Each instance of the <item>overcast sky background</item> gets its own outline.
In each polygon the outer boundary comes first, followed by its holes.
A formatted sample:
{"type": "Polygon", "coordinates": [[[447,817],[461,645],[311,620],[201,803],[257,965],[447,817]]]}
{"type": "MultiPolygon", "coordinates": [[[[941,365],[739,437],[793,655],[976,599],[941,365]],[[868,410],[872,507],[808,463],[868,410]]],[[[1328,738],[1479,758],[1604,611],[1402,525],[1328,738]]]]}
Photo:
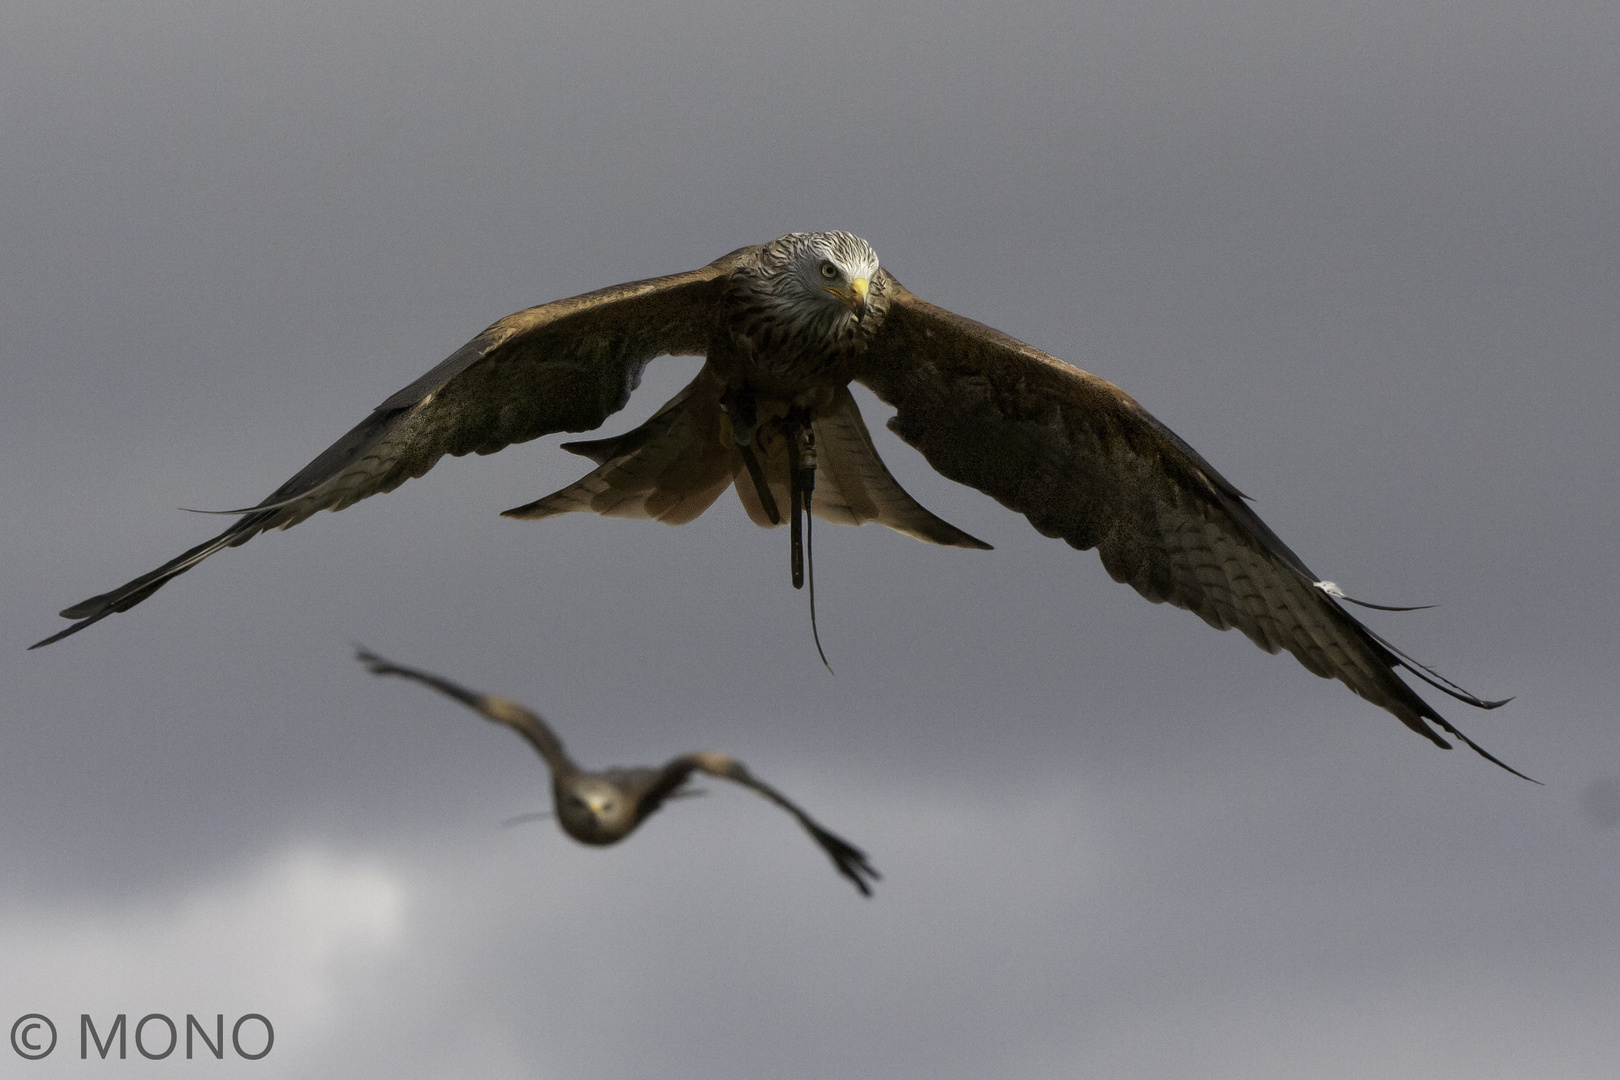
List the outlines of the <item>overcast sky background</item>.
{"type": "MultiPolygon", "coordinates": [[[[0,686],[0,1022],[42,1011],[63,1041],[29,1076],[81,1076],[78,1014],[269,1015],[277,1042],[263,1062],[125,1064],[152,1074],[421,1077],[1600,1077],[1620,1059],[1620,620],[1615,616],[1620,318],[1620,9],[1610,2],[1009,3],[349,4],[54,1],[0,9],[0,686]],[[64,606],[128,580],[218,531],[177,507],[237,507],[261,498],[379,403],[506,312],[625,280],[686,269],[787,231],[842,228],[864,235],[912,291],[1114,380],[1217,465],[1317,573],[1372,601],[1441,605],[1366,621],[1473,691],[1517,700],[1490,714],[1429,694],[1464,731],[1547,786],[1523,783],[1467,751],[1443,753],[1334,683],[1111,582],[1097,561],[945,479],[881,428],[888,410],[858,394],[886,461],[919,501],[998,550],[933,549],[877,527],[816,530],[820,629],[836,678],[818,664],[781,532],[754,529],[731,495],[685,528],[576,516],[533,524],[498,517],[589,470],[550,439],[439,467],[394,493],[221,554],[134,610],[32,654],[64,606]],[[547,798],[540,764],[517,738],[419,687],[370,677],[350,657],[353,642],[542,710],[587,765],[650,763],[696,747],[733,752],[871,855],[886,877],[863,902],[785,815],[729,784],[668,808],[619,848],[586,850],[547,824],[499,827],[547,798]]],[[[697,361],[661,360],[607,434],[627,430],[685,384],[697,361]]]]}

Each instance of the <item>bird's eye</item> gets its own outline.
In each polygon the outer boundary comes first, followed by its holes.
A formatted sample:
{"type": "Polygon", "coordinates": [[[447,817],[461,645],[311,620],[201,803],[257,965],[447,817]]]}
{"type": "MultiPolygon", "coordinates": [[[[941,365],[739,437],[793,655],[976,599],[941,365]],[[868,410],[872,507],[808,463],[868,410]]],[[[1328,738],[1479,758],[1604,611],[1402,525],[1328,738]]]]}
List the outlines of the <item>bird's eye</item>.
{"type": "Polygon", "coordinates": [[[838,276],[838,270],[831,262],[822,262],[820,269],[821,275],[828,280],[835,280],[838,276]]]}

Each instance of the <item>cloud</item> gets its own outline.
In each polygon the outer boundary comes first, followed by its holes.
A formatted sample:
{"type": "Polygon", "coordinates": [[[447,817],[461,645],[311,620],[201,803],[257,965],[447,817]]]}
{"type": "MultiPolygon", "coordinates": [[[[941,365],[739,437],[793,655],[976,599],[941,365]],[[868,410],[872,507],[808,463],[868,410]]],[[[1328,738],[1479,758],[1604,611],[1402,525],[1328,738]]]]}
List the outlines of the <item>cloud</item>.
{"type": "MultiPolygon", "coordinates": [[[[6,903],[0,939],[0,997],[18,1012],[42,1012],[56,1023],[61,1044],[46,1064],[59,1068],[78,1059],[79,1016],[88,1013],[103,1038],[121,1012],[130,1038],[141,1016],[161,1012],[183,1030],[187,1013],[195,1014],[212,1031],[215,1014],[225,1014],[227,1029],[244,1013],[259,1013],[272,1019],[282,1059],[299,1054],[286,1046],[289,1034],[306,1047],[340,1020],[378,958],[398,951],[405,923],[406,893],[397,875],[374,863],[311,846],[273,852],[249,866],[157,894],[41,908],[16,902],[6,903]]],[[[152,1050],[162,1046],[167,1033],[158,1031],[152,1050]]]]}
{"type": "Polygon", "coordinates": [[[64,1044],[35,1074],[64,1075],[77,1066],[77,1014],[114,1015],[262,1012],[276,1023],[275,1051],[261,1063],[215,1062],[261,1076],[614,1079],[650,1075],[931,1077],[1022,1076],[1362,1076],[1598,1075],[1620,1047],[1605,1021],[1620,1001],[1620,982],[1606,962],[1613,934],[1580,927],[1579,912],[1537,918],[1538,898],[1506,895],[1474,904],[1442,891],[1429,912],[1412,904],[1448,874],[1429,857],[1371,882],[1368,866],[1387,861],[1357,833],[1335,837],[1297,808],[1323,785],[1318,777],[1253,796],[1268,766],[1240,775],[1070,782],[1057,770],[1012,786],[827,784],[785,762],[774,777],[871,854],[886,876],[872,901],[859,900],[791,821],[744,791],[672,805],[624,844],[605,850],[574,845],[549,824],[501,830],[491,815],[378,835],[363,852],[285,841],[255,860],[175,890],[58,906],[5,903],[1,995],[11,1018],[31,1009],[55,1018],[64,1044]]]}

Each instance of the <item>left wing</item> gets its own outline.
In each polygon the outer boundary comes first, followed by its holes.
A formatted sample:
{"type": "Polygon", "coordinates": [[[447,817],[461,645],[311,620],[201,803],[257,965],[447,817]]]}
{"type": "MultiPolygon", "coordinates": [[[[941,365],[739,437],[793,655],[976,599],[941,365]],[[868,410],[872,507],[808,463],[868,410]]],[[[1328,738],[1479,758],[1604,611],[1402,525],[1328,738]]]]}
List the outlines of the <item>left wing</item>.
{"type": "Polygon", "coordinates": [[[1065,540],[1076,549],[1096,548],[1108,573],[1154,603],[1167,602],[1194,612],[1219,630],[1236,627],[1267,652],[1288,651],[1315,675],[1337,679],[1443,748],[1451,745],[1425,721],[1433,722],[1503,768],[1522,776],[1472,742],[1410,688],[1394,671],[1401,666],[1452,697],[1484,709],[1506,703],[1480,700],[1403,655],[1356,620],[1246,503],[1242,494],[1190,447],[1116,386],[997,331],[922,301],[890,278],[890,306],[882,327],[867,350],[857,379],[898,411],[888,426],[944,476],[980,490],[1027,517],[1041,534],[1065,540]]]}

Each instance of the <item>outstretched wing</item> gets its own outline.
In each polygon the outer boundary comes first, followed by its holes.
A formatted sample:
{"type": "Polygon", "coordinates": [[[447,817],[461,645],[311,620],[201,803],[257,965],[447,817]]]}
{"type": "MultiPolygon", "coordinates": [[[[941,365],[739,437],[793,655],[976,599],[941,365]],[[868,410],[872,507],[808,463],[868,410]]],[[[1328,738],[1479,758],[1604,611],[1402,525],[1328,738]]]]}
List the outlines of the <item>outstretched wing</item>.
{"type": "Polygon", "coordinates": [[[838,872],[852,882],[863,896],[871,897],[873,881],[881,880],[881,874],[871,866],[865,853],[827,830],[779,791],[753,776],[741,762],[728,756],[714,753],[691,753],[674,758],[660,770],[656,782],[640,795],[638,818],[643,818],[658,808],[664,800],[677,795],[692,772],[697,771],[733,781],[754,790],[793,815],[832,861],[838,872]]]}
{"type": "Polygon", "coordinates": [[[448,680],[424,671],[395,664],[363,648],[357,648],[356,656],[373,674],[399,676],[422,683],[466,705],[490,720],[510,727],[524,737],[545,760],[553,773],[566,775],[578,771],[578,767],[567,755],[560,740],[542,718],[520,704],[509,699],[474,692],[448,680]]]}
{"type": "Polygon", "coordinates": [[[1432,721],[1498,765],[1507,768],[1452,726],[1394,672],[1402,666],[1437,688],[1478,708],[1499,706],[1470,695],[1400,654],[1343,609],[1328,589],[1246,504],[1243,495],[1195,451],[1117,387],[984,325],[926,303],[889,279],[889,312],[856,378],[898,411],[888,425],[944,476],[980,490],[1027,517],[1039,532],[1081,549],[1096,548],[1108,573],[1155,603],[1168,602],[1194,612],[1217,629],[1237,628],[1268,653],[1286,649],[1314,674],[1337,679],[1443,748],[1450,745],[1425,721],[1432,721]]]}
{"type": "Polygon", "coordinates": [[[722,280],[749,249],[744,248],[695,271],[621,285],[521,311],[496,322],[425,375],[385,400],[372,414],[218,536],[121,587],[65,609],[61,614],[78,622],[32,647],[58,641],[113,613],[134,607],[168,581],[224,548],[238,546],[264,530],[289,528],[321,509],[338,510],[426,473],[443,455],[486,454],[554,432],[591,430],[625,405],[647,362],[660,355],[704,354],[715,325],[722,280]]]}

